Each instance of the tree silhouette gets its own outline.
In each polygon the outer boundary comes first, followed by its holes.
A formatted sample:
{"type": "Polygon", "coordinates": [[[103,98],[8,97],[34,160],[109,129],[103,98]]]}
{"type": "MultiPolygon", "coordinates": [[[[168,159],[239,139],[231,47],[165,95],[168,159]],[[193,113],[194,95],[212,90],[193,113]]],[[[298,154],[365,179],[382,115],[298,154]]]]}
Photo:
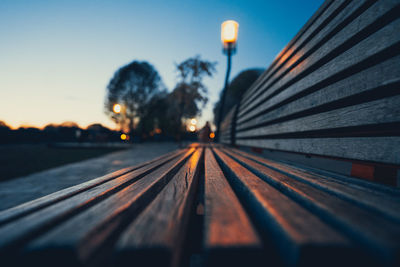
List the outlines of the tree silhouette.
{"type": "Polygon", "coordinates": [[[216,63],[203,60],[198,56],[189,58],[176,66],[179,80],[176,86],[169,96],[171,104],[170,112],[174,113],[170,117],[175,117],[175,121],[179,124],[179,128],[182,128],[182,119],[198,116],[201,112],[201,108],[208,102],[207,93],[207,88],[202,81],[205,76],[211,76],[216,72],[215,67],[216,63]]]}
{"type": "Polygon", "coordinates": [[[136,122],[140,120],[146,112],[146,107],[153,96],[160,92],[164,88],[160,76],[153,66],[146,62],[133,61],[129,64],[117,70],[107,87],[107,94],[105,104],[106,114],[112,118],[123,129],[133,133],[136,125],[136,122]],[[119,103],[122,107],[122,112],[118,114],[113,113],[113,105],[119,103]]]}
{"type": "Polygon", "coordinates": [[[141,133],[145,135],[149,135],[154,134],[156,129],[158,134],[162,133],[164,134],[169,133],[169,127],[171,119],[168,116],[169,103],[168,102],[168,94],[166,91],[162,91],[159,93],[154,95],[150,100],[146,106],[143,116],[138,124],[138,128],[141,133]]]}

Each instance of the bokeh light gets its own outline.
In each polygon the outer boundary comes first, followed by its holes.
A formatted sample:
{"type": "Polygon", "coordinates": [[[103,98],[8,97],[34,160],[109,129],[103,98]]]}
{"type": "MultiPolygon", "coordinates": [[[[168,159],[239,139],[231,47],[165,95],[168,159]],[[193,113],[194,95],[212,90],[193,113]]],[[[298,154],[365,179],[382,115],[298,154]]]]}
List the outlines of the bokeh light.
{"type": "Polygon", "coordinates": [[[114,104],[113,108],[113,112],[118,114],[121,112],[121,108],[122,109],[120,104],[114,104]]]}

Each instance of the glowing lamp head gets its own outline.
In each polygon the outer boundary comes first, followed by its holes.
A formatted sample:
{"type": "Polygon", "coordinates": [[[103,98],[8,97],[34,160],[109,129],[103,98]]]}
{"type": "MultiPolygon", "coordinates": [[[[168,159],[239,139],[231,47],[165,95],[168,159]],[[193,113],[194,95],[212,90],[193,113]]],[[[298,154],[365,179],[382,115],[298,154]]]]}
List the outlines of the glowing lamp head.
{"type": "Polygon", "coordinates": [[[194,132],[196,129],[194,125],[191,125],[189,128],[190,133],[191,132],[194,132]]]}
{"type": "Polygon", "coordinates": [[[212,131],[209,135],[210,138],[213,139],[215,138],[215,133],[213,132],[212,131]]]}
{"type": "Polygon", "coordinates": [[[197,123],[197,120],[194,118],[191,119],[191,124],[194,125],[198,124],[197,123]]]}
{"type": "Polygon", "coordinates": [[[122,141],[127,140],[127,135],[125,134],[121,134],[120,136],[121,140],[124,140],[122,141]]]}
{"type": "Polygon", "coordinates": [[[238,29],[239,25],[236,21],[230,20],[226,20],[228,21],[223,22],[221,26],[221,40],[224,45],[229,44],[235,44],[237,39],[238,33],[238,29]]]}
{"type": "Polygon", "coordinates": [[[122,109],[120,104],[114,104],[113,107],[113,112],[118,114],[121,112],[121,108],[122,109]]]}

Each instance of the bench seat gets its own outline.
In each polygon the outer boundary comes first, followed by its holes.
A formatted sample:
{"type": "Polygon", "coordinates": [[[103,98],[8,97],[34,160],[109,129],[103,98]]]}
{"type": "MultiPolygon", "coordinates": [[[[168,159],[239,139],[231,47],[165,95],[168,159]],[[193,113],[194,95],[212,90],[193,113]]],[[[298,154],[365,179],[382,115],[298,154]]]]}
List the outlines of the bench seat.
{"type": "Polygon", "coordinates": [[[295,266],[354,264],[381,265],[399,265],[400,241],[400,190],[327,172],[309,169],[260,157],[227,146],[193,144],[188,147],[168,154],[135,167],[127,168],[4,211],[0,213],[0,254],[3,266],[21,266],[26,265],[49,266],[215,266],[225,265],[242,266],[288,265],[295,266]]]}

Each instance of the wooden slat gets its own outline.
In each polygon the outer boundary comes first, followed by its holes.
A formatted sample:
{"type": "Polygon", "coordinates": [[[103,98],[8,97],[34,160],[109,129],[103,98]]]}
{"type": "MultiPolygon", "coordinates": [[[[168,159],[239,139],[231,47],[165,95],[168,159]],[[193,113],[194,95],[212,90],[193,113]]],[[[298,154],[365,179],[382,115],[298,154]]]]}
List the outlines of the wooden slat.
{"type": "Polygon", "coordinates": [[[339,1],[325,1],[321,6],[313,15],[296,35],[282,51],[278,54],[270,66],[254,83],[243,95],[241,103],[246,107],[246,101],[252,96],[259,92],[261,86],[269,79],[276,70],[280,68],[282,64],[289,60],[296,51],[303,46],[304,46],[304,42],[311,38],[318,33],[329,18],[344,1],[339,1]]]}
{"type": "MultiPolygon", "coordinates": [[[[300,73],[299,69],[303,69],[314,64],[334,50],[338,50],[341,45],[351,40],[350,36],[358,36],[360,31],[374,19],[380,16],[392,8],[395,3],[386,1],[379,1],[369,9],[362,14],[356,19],[354,19],[360,9],[363,10],[367,6],[368,6],[375,1],[367,1],[367,4],[363,4],[363,1],[352,1],[345,11],[341,13],[318,35],[314,39],[295,55],[293,57],[286,67],[281,69],[282,75],[275,75],[275,78],[270,80],[274,81],[263,85],[264,91],[278,80],[286,80],[286,81],[296,73],[295,77],[300,73]],[[342,15],[348,15],[349,11],[354,11],[354,14],[350,14],[347,18],[342,18],[342,15]],[[352,18],[353,21],[348,25],[346,25],[348,18],[352,18]],[[297,65],[300,63],[301,68],[297,65]]],[[[253,96],[252,101],[245,105],[247,109],[253,106],[253,102],[260,101],[260,93],[253,96]]],[[[241,114],[246,113],[244,109],[241,114]]],[[[269,91],[275,91],[270,88],[269,91]]],[[[354,46],[354,42],[350,45],[354,46]]]]}
{"type": "Polygon", "coordinates": [[[220,134],[223,135],[230,135],[232,122],[234,114],[234,108],[232,108],[228,113],[223,120],[221,124],[220,134]]]}
{"type": "Polygon", "coordinates": [[[306,111],[317,112],[327,108],[327,104],[337,102],[341,100],[346,102],[346,98],[354,96],[367,95],[377,88],[382,91],[391,84],[399,82],[400,72],[399,64],[400,60],[400,55],[373,66],[344,79],[323,88],[323,90],[317,90],[304,97],[295,100],[277,108],[272,108],[277,104],[295,95],[295,92],[284,91],[267,102],[264,107],[268,112],[264,113],[248,122],[242,123],[237,126],[237,131],[250,127],[254,127],[260,124],[266,123],[300,113],[306,111]]]}
{"type": "MultiPolygon", "coordinates": [[[[60,261],[65,262],[71,266],[74,266],[88,262],[102,248],[106,245],[110,238],[117,233],[119,227],[125,224],[150,202],[163,187],[172,177],[194,151],[196,148],[192,148],[183,155],[174,159],[152,172],[102,201],[81,212],[64,222],[55,226],[47,232],[30,242],[24,247],[25,259],[32,261],[38,261],[37,264],[55,264],[60,261]]],[[[101,252],[98,256],[104,256],[101,252]]]]}
{"type": "MultiPolygon", "coordinates": [[[[282,258],[287,264],[294,265],[312,265],[323,264],[323,262],[334,262],[338,263],[347,259],[342,253],[351,247],[350,241],[325,224],[317,217],[265,182],[222,152],[218,149],[214,149],[223,168],[228,174],[235,191],[239,192],[242,199],[247,205],[262,231],[270,238],[273,244],[278,250],[282,258]]],[[[274,254],[273,250],[268,252],[272,255],[267,255],[274,259],[274,254]]]]}
{"type": "Polygon", "coordinates": [[[359,207],[338,197],[323,191],[285,175],[272,169],[236,154],[229,154],[232,156],[269,183],[280,189],[281,191],[295,199],[310,210],[319,215],[323,220],[333,224],[351,237],[357,239],[361,245],[366,247],[372,255],[378,257],[380,262],[393,263],[397,261],[400,250],[400,225],[367,210],[359,207]]]}
{"type": "Polygon", "coordinates": [[[153,164],[152,167],[153,168],[162,164],[165,163],[165,160],[169,160],[173,157],[177,156],[185,150],[178,150],[166,154],[147,162],[145,162],[136,166],[124,168],[122,169],[106,175],[74,186],[69,187],[64,189],[42,197],[22,204],[17,206],[0,212],[0,225],[4,224],[11,221],[48,206],[52,205],[62,200],[66,199],[83,192],[117,178],[128,173],[141,168],[150,164],[153,164]]]}
{"type": "Polygon", "coordinates": [[[316,22],[307,31],[296,43],[293,47],[280,57],[280,58],[274,69],[268,75],[259,85],[257,92],[253,92],[251,96],[244,99],[241,113],[245,112],[251,102],[259,96],[261,89],[269,85],[278,71],[286,70],[285,69],[294,63],[313,48],[324,38],[336,29],[337,24],[355,10],[357,9],[365,3],[365,1],[334,1],[316,22]]]}
{"type": "Polygon", "coordinates": [[[235,194],[234,193],[217,163],[210,149],[207,149],[205,155],[205,210],[204,233],[204,247],[207,254],[207,266],[219,266],[223,265],[232,266],[242,266],[246,264],[252,266],[259,262],[262,248],[261,242],[247,215],[235,194]]]}
{"type": "MultiPolygon", "coordinates": [[[[362,126],[368,125],[372,131],[375,124],[389,123],[396,122],[400,122],[400,95],[396,96],[390,97],[356,105],[333,110],[297,119],[274,124],[237,133],[237,138],[252,137],[270,135],[278,135],[288,133],[299,133],[309,131],[323,130],[332,129],[328,134],[334,136],[335,132],[335,128],[362,126]]],[[[351,129],[346,131],[350,134],[355,130],[351,129]]],[[[340,132],[342,135],[346,133],[344,130],[340,132]]],[[[373,135],[377,133],[372,133],[369,135],[373,135]]]]}
{"type": "Polygon", "coordinates": [[[199,148],[193,155],[144,211],[124,231],[116,244],[115,253],[117,258],[118,266],[131,266],[134,261],[135,266],[178,266],[183,243],[186,234],[187,224],[196,191],[203,149],[199,148]]]}
{"type": "MultiPolygon", "coordinates": [[[[354,22],[356,40],[354,41],[347,35],[343,35],[344,40],[349,40],[344,42],[343,49],[337,42],[337,37],[326,43],[303,62],[282,77],[271,87],[267,90],[263,89],[263,94],[257,97],[251,104],[246,112],[240,117],[239,121],[244,121],[259,113],[264,109],[264,105],[256,106],[263,102],[274,94],[283,90],[288,91],[297,92],[318,83],[331,76],[362,61],[375,54],[398,42],[400,38],[396,33],[399,32],[399,24],[398,19],[385,26],[387,16],[384,11],[394,12],[393,6],[396,6],[396,3],[385,1],[380,1],[376,4],[382,5],[386,8],[375,8],[367,10],[364,14],[362,14],[360,19],[354,22]],[[371,23],[372,26],[367,26],[368,32],[364,33],[365,38],[358,37],[360,34],[360,24],[364,24],[365,21],[367,25],[371,23]],[[377,25],[376,20],[380,21],[384,27],[376,31],[377,25]],[[376,18],[381,14],[382,18],[376,18]]],[[[394,15],[393,14],[389,17],[389,22],[394,15]]]]}
{"type": "Polygon", "coordinates": [[[394,221],[400,224],[400,191],[389,187],[382,188],[373,184],[367,182],[355,184],[349,176],[346,180],[339,179],[326,175],[319,174],[299,168],[297,168],[292,165],[277,162],[269,159],[263,158],[235,149],[223,150],[230,154],[235,153],[247,158],[255,161],[300,181],[304,182],[321,190],[328,192],[362,207],[371,210],[384,217],[394,221]]]}
{"type": "MultiPolygon", "coordinates": [[[[75,214],[103,200],[118,191],[129,185],[158,168],[162,165],[175,158],[177,154],[173,153],[157,162],[151,163],[143,167],[85,191],[36,211],[32,213],[12,221],[0,227],[0,250],[2,255],[7,253],[7,251],[18,249],[24,242],[35,236],[39,233],[60,222],[69,218],[75,214]]],[[[177,153],[182,155],[184,150],[177,153]]]]}
{"type": "Polygon", "coordinates": [[[239,145],[264,148],[293,152],[342,158],[349,159],[354,159],[400,165],[400,137],[347,137],[345,138],[318,138],[296,139],[239,139],[235,142],[239,145]]]}

